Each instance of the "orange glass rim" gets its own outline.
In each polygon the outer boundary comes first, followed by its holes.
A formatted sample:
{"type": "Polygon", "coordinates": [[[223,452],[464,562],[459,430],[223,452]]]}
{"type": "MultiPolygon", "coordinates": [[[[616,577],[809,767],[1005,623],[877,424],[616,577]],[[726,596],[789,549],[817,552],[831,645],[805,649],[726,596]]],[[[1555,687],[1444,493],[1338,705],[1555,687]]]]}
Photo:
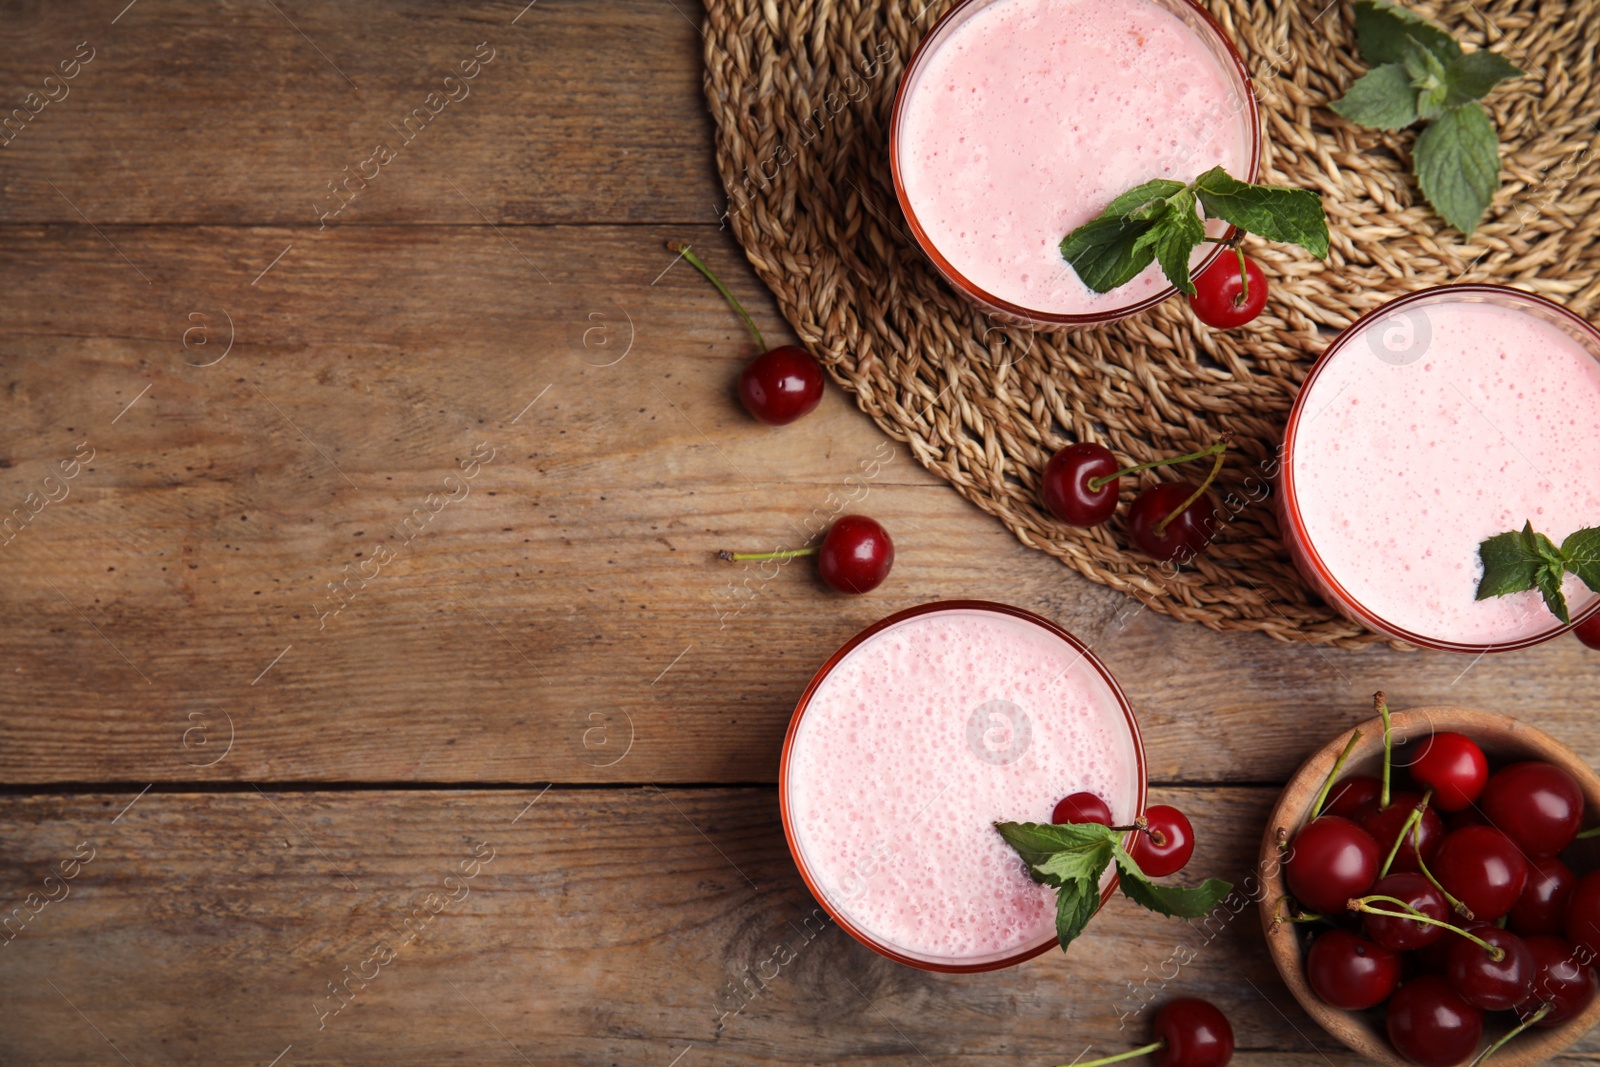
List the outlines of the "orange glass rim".
{"type": "MultiPolygon", "coordinates": [[[[779,785],[780,814],[787,845],[808,891],[829,916],[858,942],[892,960],[918,969],[946,973],[974,973],[1003,969],[1027,961],[1049,950],[1057,942],[1055,936],[1004,958],[974,963],[931,961],[908,956],[864,932],[832,906],[806,864],[792,825],[788,792],[790,759],[796,734],[814,693],[837,665],[856,648],[879,633],[906,620],[933,613],[949,611],[985,612],[1003,615],[1035,625],[1066,643],[1103,678],[1124,716],[1134,750],[1137,781],[1137,811],[1146,809],[1148,783],[1145,751],[1138,723],[1128,699],[1110,672],[1085,644],[1059,625],[1028,610],[994,602],[974,600],[935,601],[898,611],[863,629],[839,648],[818,670],[799,699],[787,731],[781,755],[779,785]]],[[[1115,869],[1100,896],[1102,908],[1119,883],[1115,869]]],[[[1125,847],[1131,847],[1131,836],[1125,839],[1125,847]]]]}
{"type": "Polygon", "coordinates": [[[1536,305],[1566,321],[1589,338],[1590,353],[1600,362],[1600,330],[1578,315],[1550,299],[1513,287],[1487,283],[1438,285],[1418,290],[1376,307],[1359,317],[1329,344],[1305,378],[1293,404],[1283,439],[1281,474],[1282,505],[1279,511],[1287,527],[1283,532],[1284,542],[1300,547],[1301,557],[1316,574],[1305,576],[1315,584],[1319,581],[1339,596],[1345,609],[1371,630],[1423,648],[1467,654],[1504,652],[1530,647],[1562,635],[1600,611],[1600,598],[1564,625],[1552,616],[1557,625],[1547,631],[1503,643],[1484,644],[1457,642],[1416,634],[1371,612],[1337,580],[1317,552],[1300,513],[1294,488],[1293,459],[1295,436],[1314,385],[1322,371],[1369,322],[1391,316],[1396,312],[1421,301],[1456,295],[1490,297],[1502,302],[1512,300],[1536,305]]]}
{"type": "MultiPolygon", "coordinates": [[[[940,253],[916,216],[901,176],[900,143],[909,88],[920,70],[955,20],[970,7],[980,7],[1005,0],[961,0],[941,17],[918,45],[901,79],[892,112],[889,145],[892,182],[900,208],[921,250],[934,264],[937,270],[972,300],[1002,312],[1046,326],[1063,328],[1102,325],[1144,312],[1170,299],[1178,290],[1171,284],[1137,303],[1090,314],[1046,313],[1012,303],[985,291],[959,271],[940,253]]],[[[1250,156],[1244,180],[1254,182],[1259,175],[1263,139],[1259,106],[1250,72],[1232,42],[1215,18],[1195,0],[1150,0],[1165,8],[1180,7],[1190,12],[1207,29],[1230,62],[1233,73],[1237,76],[1248,121],[1250,156]]],[[[1226,250],[1220,243],[1212,248],[1191,275],[1198,276],[1226,250]]],[[[1220,240],[1232,238],[1238,230],[1230,224],[1220,240]]]]}

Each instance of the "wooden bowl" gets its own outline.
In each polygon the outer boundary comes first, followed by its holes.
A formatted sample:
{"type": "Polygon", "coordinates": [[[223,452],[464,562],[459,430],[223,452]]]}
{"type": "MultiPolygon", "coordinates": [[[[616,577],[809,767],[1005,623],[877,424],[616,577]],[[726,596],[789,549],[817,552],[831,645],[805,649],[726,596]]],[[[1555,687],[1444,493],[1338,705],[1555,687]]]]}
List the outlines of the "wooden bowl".
{"type": "MultiPolygon", "coordinates": [[[[1305,977],[1305,929],[1286,922],[1273,931],[1274,909],[1287,894],[1278,842],[1280,830],[1291,838],[1304,820],[1337,757],[1357,729],[1362,735],[1340,775],[1381,774],[1383,739],[1382,721],[1374,718],[1336,737],[1309,759],[1289,781],[1276,804],[1263,837],[1258,873],[1261,889],[1259,907],[1269,952],[1283,981],[1306,1011],[1330,1034],[1356,1052],[1376,1062],[1394,1067],[1412,1067],[1387,1041],[1382,1007],[1363,1012],[1348,1012],[1330,1007],[1313,993],[1305,977]]],[[[1429,706],[1392,713],[1392,735],[1401,755],[1436,732],[1459,732],[1479,743],[1494,769],[1519,759],[1544,760],[1562,767],[1579,783],[1586,801],[1585,827],[1600,821],[1600,778],[1566,746],[1538,730],[1505,715],[1451,706],[1429,706]]],[[[1600,1018],[1599,995],[1582,1015],[1555,1029],[1530,1029],[1507,1044],[1491,1061],[1492,1067],[1529,1067],[1553,1057],[1580,1039],[1600,1018]]],[[[1578,874],[1600,869],[1600,841],[1579,841],[1562,856],[1578,874]]],[[[1491,1016],[1484,1043],[1505,1032],[1505,1026],[1495,1030],[1491,1016]]],[[[1404,781],[1403,768],[1396,777],[1404,781]]]]}

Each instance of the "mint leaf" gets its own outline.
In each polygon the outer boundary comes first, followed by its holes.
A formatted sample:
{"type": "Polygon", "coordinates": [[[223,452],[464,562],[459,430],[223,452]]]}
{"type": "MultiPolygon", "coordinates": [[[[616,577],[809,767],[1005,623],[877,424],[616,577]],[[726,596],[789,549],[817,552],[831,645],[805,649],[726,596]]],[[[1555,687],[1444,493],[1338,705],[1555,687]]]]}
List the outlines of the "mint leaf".
{"type": "Polygon", "coordinates": [[[996,828],[1022,859],[1034,881],[1060,888],[1074,882],[1086,882],[1095,887],[1112,857],[1112,846],[1117,834],[1106,827],[1091,823],[1064,824],[1011,823],[995,823],[996,828]]]}
{"type": "Polygon", "coordinates": [[[1371,65],[1403,61],[1408,40],[1414,39],[1446,64],[1462,54],[1460,48],[1451,35],[1441,28],[1404,8],[1383,0],[1358,0],[1354,7],[1357,42],[1362,57],[1371,65]]]}
{"type": "Polygon", "coordinates": [[[1196,293],[1189,271],[1191,253],[1206,238],[1205,226],[1197,213],[1195,195],[1183,186],[1177,194],[1167,200],[1168,210],[1157,218],[1153,227],[1136,241],[1135,249],[1146,246],[1152,249],[1166,277],[1181,292],[1188,295],[1196,293]]]}
{"type": "Polygon", "coordinates": [[[1223,168],[1217,167],[1195,179],[1194,188],[1208,216],[1219,217],[1246,231],[1272,240],[1300,245],[1318,257],[1326,257],[1329,249],[1329,239],[1325,216],[1319,196],[1310,190],[1254,185],[1240,181],[1227,174],[1223,168]]]}
{"type": "Polygon", "coordinates": [[[1500,81],[1521,76],[1526,73],[1497,52],[1479,51],[1461,56],[1449,64],[1446,74],[1449,92],[1444,102],[1446,106],[1454,106],[1482,98],[1500,81]]]}
{"type": "Polygon", "coordinates": [[[1418,136],[1414,154],[1414,164],[1421,191],[1443,219],[1466,236],[1474,230],[1488,208],[1499,183],[1498,137],[1490,119],[1480,104],[1473,102],[1446,110],[1418,136]]]}
{"type": "Polygon", "coordinates": [[[1155,212],[1153,206],[1156,202],[1165,201],[1186,188],[1183,182],[1170,179],[1156,179],[1131,189],[1114,199],[1102,213],[1101,218],[1124,215],[1137,219],[1152,218],[1155,212]]]}
{"type": "Polygon", "coordinates": [[[1413,39],[1408,42],[1403,64],[1412,84],[1418,93],[1416,105],[1417,112],[1421,118],[1430,120],[1438,118],[1444,111],[1444,102],[1449,93],[1448,75],[1444,64],[1430,51],[1413,39]]]}
{"type": "Polygon", "coordinates": [[[1151,882],[1130,854],[1118,844],[1114,844],[1114,854],[1120,875],[1119,884],[1123,893],[1141,906],[1169,917],[1197,918],[1209,913],[1233,890],[1232,884],[1212,878],[1193,888],[1163,885],[1151,882]]]}
{"type": "Polygon", "coordinates": [[[1535,584],[1542,594],[1545,604],[1553,614],[1564,623],[1570,623],[1570,617],[1562,588],[1564,573],[1564,567],[1547,563],[1538,568],[1535,574],[1535,584]]]}
{"type": "Polygon", "coordinates": [[[1529,590],[1535,587],[1539,569],[1547,563],[1541,552],[1530,522],[1523,531],[1509,531],[1487,539],[1480,543],[1479,552],[1484,571],[1475,596],[1477,600],[1529,590]]]}
{"type": "Polygon", "coordinates": [[[1600,592],[1600,528],[1588,527],[1577,531],[1567,537],[1560,549],[1566,569],[1577,575],[1592,591],[1600,592]]]}
{"type": "Polygon", "coordinates": [[[1352,84],[1343,97],[1329,105],[1332,110],[1348,120],[1365,126],[1387,130],[1397,130],[1417,121],[1417,94],[1405,69],[1399,64],[1390,63],[1374,67],[1352,84]]]}
{"type": "Polygon", "coordinates": [[[1060,888],[1057,893],[1057,917],[1056,922],[1058,941],[1063,951],[1080,935],[1098,908],[1100,897],[1099,883],[1097,879],[1090,883],[1060,888]]]}
{"type": "Polygon", "coordinates": [[[1074,268],[1085,285],[1097,293],[1103,293],[1127,283],[1154,260],[1154,251],[1147,244],[1136,249],[1137,240],[1154,225],[1148,220],[1131,220],[1125,216],[1111,217],[1102,216],[1079,227],[1065,237],[1060,246],[1061,254],[1074,268]]]}

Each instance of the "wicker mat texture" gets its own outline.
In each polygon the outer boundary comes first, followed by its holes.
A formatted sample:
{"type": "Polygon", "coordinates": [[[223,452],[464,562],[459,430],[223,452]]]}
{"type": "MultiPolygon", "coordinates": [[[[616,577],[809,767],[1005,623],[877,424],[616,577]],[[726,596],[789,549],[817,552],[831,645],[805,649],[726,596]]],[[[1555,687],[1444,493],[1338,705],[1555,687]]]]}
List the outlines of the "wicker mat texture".
{"type": "Polygon", "coordinates": [[[1329,214],[1333,248],[1328,259],[1247,239],[1274,286],[1265,314],[1242,330],[1209,331],[1179,299],[1111,327],[1073,334],[1038,333],[1001,325],[950,290],[919,251],[898,208],[887,158],[893,94],[917,43],[952,0],[706,0],[705,88],[717,128],[716,159],[728,193],[727,222],[796,333],[883,429],[1026,544],[1169,615],[1220,630],[1259,630],[1279,639],[1356,647],[1382,638],[1334,613],[1300,578],[1282,546],[1271,498],[1245,504],[1208,552],[1175,575],[1126,545],[1126,505],[1155,472],[1124,480],[1123,506],[1110,524],[1088,532],[1059,524],[1039,503],[1039,475],[1053,451],[1076,440],[1098,440],[1132,463],[1199,449],[1227,428],[1236,436],[1217,496],[1230,509],[1260,491],[1251,476],[1270,471],[1298,385],[1333,333],[1387,299],[1425,286],[1456,281],[1497,281],[1539,292],[1590,318],[1600,297],[1600,169],[1594,165],[1600,102],[1595,56],[1600,38],[1600,0],[1468,0],[1414,5],[1472,47],[1494,47],[1530,73],[1485,98],[1502,136],[1502,187],[1484,224],[1468,241],[1444,225],[1421,198],[1409,169],[1415,131],[1384,133],[1347,124],[1327,108],[1366,67],[1356,57],[1348,0],[1205,0],[1251,69],[1266,128],[1261,181],[1317,189],[1329,214]]]}

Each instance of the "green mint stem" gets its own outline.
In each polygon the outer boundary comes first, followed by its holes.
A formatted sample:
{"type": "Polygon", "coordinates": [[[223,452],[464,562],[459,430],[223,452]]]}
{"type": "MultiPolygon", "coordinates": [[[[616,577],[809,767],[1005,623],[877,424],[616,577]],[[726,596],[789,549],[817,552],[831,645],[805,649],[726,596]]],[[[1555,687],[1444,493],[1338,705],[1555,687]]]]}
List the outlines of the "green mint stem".
{"type": "MultiPolygon", "coordinates": [[[[1432,794],[1432,790],[1428,789],[1425,793],[1421,801],[1416,805],[1398,834],[1378,874],[1380,880],[1388,874],[1391,866],[1403,842],[1414,826],[1418,826],[1432,794]]],[[[1420,831],[1418,829],[1416,845],[1420,857],[1420,831]]]]}
{"type": "Polygon", "coordinates": [[[1158,537],[1163,535],[1168,525],[1203,496],[1216,479],[1225,461],[1226,441],[1222,441],[1223,448],[1215,453],[1216,458],[1211,471],[1203,483],[1180,505],[1171,513],[1155,525],[1154,532],[1158,537]]]}
{"type": "Polygon", "coordinates": [[[760,561],[776,559],[787,559],[817,554],[818,549],[816,545],[804,548],[784,550],[761,553],[736,553],[726,550],[718,551],[718,558],[727,561],[760,561]]]}
{"type": "Polygon", "coordinates": [[[1329,772],[1316,798],[1307,821],[1312,820],[1320,816],[1323,805],[1337,777],[1352,753],[1361,736],[1360,731],[1355,731],[1338,757],[1329,772]]]}
{"type": "Polygon", "coordinates": [[[758,327],[739,301],[695,254],[689,245],[669,240],[667,244],[668,249],[677,252],[708,279],[724,297],[729,304],[742,318],[759,348],[763,351],[767,350],[763,337],[758,327]]]}
{"type": "Polygon", "coordinates": [[[1375,709],[1383,724],[1384,755],[1382,769],[1382,781],[1380,797],[1380,810],[1385,809],[1389,806],[1390,800],[1392,753],[1392,731],[1389,711],[1387,707],[1385,694],[1381,690],[1374,695],[1375,709]]]}
{"type": "Polygon", "coordinates": [[[1491,1056],[1512,1039],[1540,1021],[1553,1009],[1554,1005],[1548,1002],[1542,1004],[1538,1010],[1483,1051],[1477,1058],[1473,1060],[1469,1067],[1481,1067],[1491,1056]]]}
{"type": "Polygon", "coordinates": [[[1473,934],[1442,920],[1436,919],[1421,912],[1404,901],[1386,895],[1371,895],[1354,899],[1348,902],[1349,910],[1410,920],[1442,927],[1475,943],[1487,951],[1494,963],[1504,959],[1504,950],[1487,942],[1473,934]],[[1391,903],[1405,910],[1400,913],[1370,906],[1371,902],[1391,903]]]}
{"type": "Polygon", "coordinates": [[[1127,475],[1138,473],[1148,469],[1191,461],[1218,454],[1226,449],[1226,439],[1217,442],[1202,450],[1180,456],[1171,457],[1152,461],[1120,470],[1115,473],[1090,479],[1087,484],[1090,491],[1097,491],[1105,485],[1127,475]]]}
{"type": "Polygon", "coordinates": [[[1062,1065],[1062,1067],[1102,1067],[1106,1065],[1125,1061],[1150,1054],[1165,1047],[1165,1041],[1157,1041],[1145,1046],[1122,1053],[1085,1062],[1081,1061],[1070,1065],[1062,1065]]]}

